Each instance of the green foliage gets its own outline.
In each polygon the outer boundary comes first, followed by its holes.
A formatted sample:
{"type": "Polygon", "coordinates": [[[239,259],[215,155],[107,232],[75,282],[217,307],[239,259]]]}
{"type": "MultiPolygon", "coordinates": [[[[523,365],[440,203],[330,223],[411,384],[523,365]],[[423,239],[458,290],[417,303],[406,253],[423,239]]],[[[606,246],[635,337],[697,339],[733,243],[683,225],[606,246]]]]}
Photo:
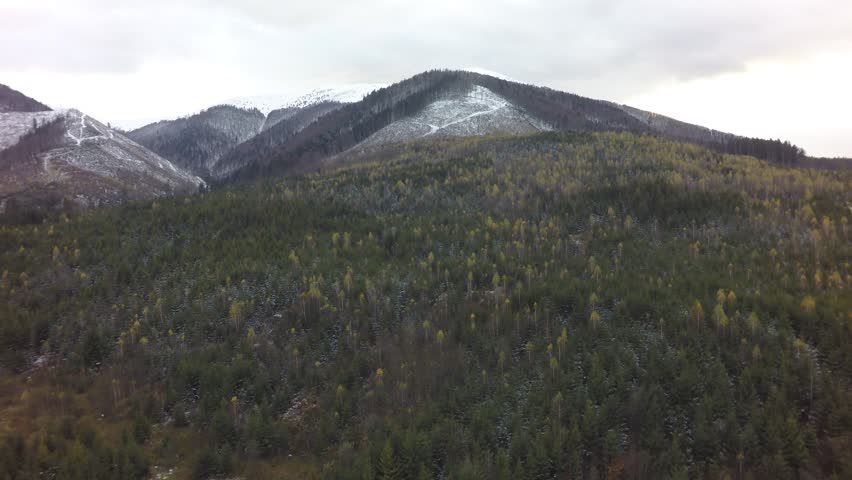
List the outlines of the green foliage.
{"type": "Polygon", "coordinates": [[[231,472],[233,467],[230,455],[227,451],[219,449],[208,448],[202,450],[195,462],[192,471],[192,478],[197,479],[207,479],[214,476],[225,475],[231,472]]]}
{"type": "MultiPolygon", "coordinates": [[[[130,438],[119,446],[50,422],[35,422],[37,434],[4,438],[0,452],[0,476],[49,470],[86,478],[138,478],[159,455],[157,431],[193,434],[200,441],[182,454],[195,478],[241,473],[247,463],[282,462],[293,454],[326,478],[499,478],[604,477],[630,468],[651,478],[769,476],[849,474],[843,447],[852,443],[850,296],[850,245],[846,221],[852,181],[846,172],[796,170],[643,136],[603,133],[591,135],[441,140],[398,147],[381,161],[350,165],[332,172],[225,189],[193,197],[99,209],[35,226],[0,226],[0,343],[4,373],[25,370],[39,354],[53,363],[55,373],[33,375],[35,384],[76,392],[75,411],[107,412],[103,424],[124,424],[130,438]]],[[[42,404],[61,405],[53,395],[25,397],[36,417],[42,404]]],[[[21,387],[7,403],[22,415],[21,387]]]]}

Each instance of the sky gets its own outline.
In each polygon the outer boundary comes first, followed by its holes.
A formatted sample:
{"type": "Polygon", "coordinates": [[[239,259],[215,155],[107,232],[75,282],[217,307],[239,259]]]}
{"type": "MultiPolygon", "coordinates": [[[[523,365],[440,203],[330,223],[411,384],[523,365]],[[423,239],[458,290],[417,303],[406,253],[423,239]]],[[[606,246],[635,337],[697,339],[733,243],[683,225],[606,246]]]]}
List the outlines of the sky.
{"type": "Polygon", "coordinates": [[[787,139],[818,156],[852,156],[852,1],[844,0],[439,0],[275,0],[0,0],[0,81],[55,108],[75,107],[102,121],[128,127],[189,114],[232,97],[267,94],[296,95],[320,87],[354,83],[392,83],[428,69],[480,67],[526,82],[630,105],[717,129],[744,135],[787,139]]]}

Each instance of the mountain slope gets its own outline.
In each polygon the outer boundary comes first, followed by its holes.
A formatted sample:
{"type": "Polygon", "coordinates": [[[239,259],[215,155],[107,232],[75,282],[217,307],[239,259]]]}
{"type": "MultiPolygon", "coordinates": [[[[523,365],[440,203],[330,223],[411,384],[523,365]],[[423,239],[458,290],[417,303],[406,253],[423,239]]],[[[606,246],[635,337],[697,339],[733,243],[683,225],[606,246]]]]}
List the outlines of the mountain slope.
{"type": "Polygon", "coordinates": [[[417,114],[394,122],[378,131],[361,143],[365,146],[398,142],[418,138],[441,136],[474,136],[497,132],[519,134],[550,130],[550,126],[527,114],[507,100],[484,87],[476,85],[469,92],[460,92],[443,98],[430,104],[417,114]]]}
{"type": "Polygon", "coordinates": [[[546,88],[527,85],[469,71],[441,71],[426,72],[372,93],[360,101],[329,113],[286,141],[274,137],[274,132],[265,132],[221,158],[223,164],[243,164],[239,170],[221,170],[214,177],[222,181],[228,177],[247,179],[318,168],[317,161],[336,155],[365,142],[364,146],[404,141],[438,133],[442,135],[478,135],[497,132],[518,133],[550,129],[569,131],[625,130],[647,133],[654,131],[652,127],[612,104],[546,88]]]}
{"type": "Polygon", "coordinates": [[[319,89],[294,100],[285,96],[246,97],[229,101],[234,106],[258,109],[265,118],[260,128],[253,122],[243,135],[217,144],[213,155],[206,135],[167,124],[169,134],[160,134],[164,129],[162,122],[132,132],[131,136],[181,165],[185,165],[219,183],[315,170],[323,167],[323,161],[354,148],[373,149],[385,145],[430,137],[473,136],[496,133],[521,134],[550,130],[570,132],[627,131],[694,143],[725,153],[745,154],[792,165],[804,154],[796,146],[776,140],[750,139],[688,123],[628,106],[514,81],[503,75],[480,69],[428,71],[384,88],[377,84],[366,84],[330,89],[319,89]],[[290,120],[279,128],[274,128],[283,120],[290,120]],[[204,157],[200,162],[196,157],[199,151],[204,157]]]}
{"type": "Polygon", "coordinates": [[[612,104],[640,121],[654,130],[663,134],[668,137],[681,140],[703,143],[712,142],[725,142],[735,137],[735,135],[684,122],[662,115],[652,112],[646,111],[625,105],[612,104]]]}
{"type": "Polygon", "coordinates": [[[262,133],[249,139],[241,144],[237,145],[212,166],[209,173],[214,178],[223,178],[246,166],[252,157],[249,153],[254,149],[273,150],[277,148],[282,148],[298,133],[321,117],[342,107],[343,104],[335,102],[321,102],[316,104],[300,107],[290,107],[270,112],[264,125],[262,133]]]}
{"type": "Polygon", "coordinates": [[[220,157],[235,146],[251,138],[261,131],[266,121],[265,115],[256,109],[243,109],[228,105],[221,105],[212,107],[192,116],[169,121],[163,121],[144,126],[128,133],[130,138],[196,175],[207,176],[211,168],[220,157]]]}
{"type": "Polygon", "coordinates": [[[293,120],[293,128],[299,130],[305,127],[324,114],[342,107],[345,103],[333,101],[323,101],[317,103],[301,107],[286,107],[269,112],[264,123],[263,130],[271,128],[279,122],[283,120],[293,120]]]}
{"type": "Polygon", "coordinates": [[[27,96],[20,92],[0,83],[0,112],[29,112],[50,111],[51,108],[27,96]]]}
{"type": "Polygon", "coordinates": [[[129,137],[178,165],[200,176],[207,176],[214,172],[230,171],[242,165],[232,160],[218,166],[219,158],[238,145],[275,126],[283,120],[289,120],[286,126],[276,131],[274,141],[279,143],[323,115],[348,103],[360,101],[363,97],[383,85],[377,84],[352,84],[335,87],[317,89],[300,96],[270,95],[234,98],[196,114],[174,120],[156,122],[131,131],[129,137]]]}
{"type": "Polygon", "coordinates": [[[201,179],[178,168],[173,164],[98,121],[77,110],[43,113],[20,112],[0,114],[0,213],[8,216],[23,215],[59,206],[86,207],[132,200],[143,200],[171,194],[195,192],[203,183],[201,179]]]}
{"type": "Polygon", "coordinates": [[[794,165],[805,155],[802,150],[788,142],[744,137],[691,124],[640,109],[510,80],[502,75],[468,70],[437,70],[425,72],[370,94],[360,101],[327,113],[300,131],[288,137],[281,137],[275,131],[267,130],[222,157],[219,168],[214,169],[213,179],[220,183],[322,169],[324,161],[356,147],[373,149],[378,146],[430,137],[455,136],[474,136],[493,133],[523,134],[543,130],[570,132],[627,131],[698,144],[722,153],[745,154],[787,165],[794,165]]]}

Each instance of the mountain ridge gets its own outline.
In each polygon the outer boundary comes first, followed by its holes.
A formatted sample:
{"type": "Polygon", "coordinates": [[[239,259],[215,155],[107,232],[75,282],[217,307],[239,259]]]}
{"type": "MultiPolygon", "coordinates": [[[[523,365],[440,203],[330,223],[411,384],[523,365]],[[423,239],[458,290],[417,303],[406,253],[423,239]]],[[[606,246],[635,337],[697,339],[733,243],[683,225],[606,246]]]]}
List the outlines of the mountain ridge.
{"type": "MultiPolygon", "coordinates": [[[[789,165],[794,164],[805,155],[801,149],[787,142],[745,137],[684,122],[659,114],[603,100],[595,99],[546,87],[526,84],[472,71],[458,70],[430,70],[371,93],[359,102],[349,104],[324,116],[285,142],[273,141],[264,132],[253,139],[251,147],[244,144],[222,157],[224,162],[233,162],[233,157],[241,156],[242,167],[223,176],[214,176],[213,181],[220,183],[309,171],[322,168],[322,160],[338,155],[364,142],[378,143],[368,138],[391,124],[412,119],[436,102],[444,102],[449,97],[466,98],[462,93],[481,87],[492,94],[509,102],[521,117],[536,119],[534,123],[555,130],[569,132],[623,131],[660,136],[669,139],[697,144],[724,153],[745,154],[789,165]]],[[[507,128],[492,120],[492,128],[468,125],[461,129],[471,135],[490,133],[529,133],[524,127],[507,128]]],[[[408,128],[410,135],[385,135],[388,142],[415,140],[422,133],[418,128],[408,128]]]]}
{"type": "MultiPolygon", "coordinates": [[[[184,165],[216,184],[308,171],[322,167],[322,160],[337,156],[351,148],[374,148],[378,145],[408,141],[431,136],[470,136],[494,133],[523,134],[546,130],[573,132],[590,132],[610,130],[649,134],[706,146],[721,152],[751,154],[767,159],[781,158],[784,164],[802,156],[795,146],[777,141],[749,139],[625,105],[517,81],[505,75],[481,68],[471,67],[457,70],[429,70],[392,84],[357,84],[315,89],[301,96],[257,96],[232,99],[233,108],[257,109],[266,118],[261,128],[252,125],[247,134],[221,145],[201,170],[194,167],[188,154],[166,148],[156,139],[146,138],[143,132],[163,123],[155,123],[130,132],[129,136],[179,165],[184,165]],[[279,121],[290,118],[300,119],[281,128],[274,128],[279,121]]],[[[209,149],[203,134],[175,126],[167,135],[190,151],[209,149]]],[[[176,125],[181,122],[194,122],[210,108],[197,114],[172,121],[176,125]]]]}
{"type": "Polygon", "coordinates": [[[0,113],[5,112],[28,112],[51,111],[52,109],[46,105],[6,85],[0,84],[0,113]]]}

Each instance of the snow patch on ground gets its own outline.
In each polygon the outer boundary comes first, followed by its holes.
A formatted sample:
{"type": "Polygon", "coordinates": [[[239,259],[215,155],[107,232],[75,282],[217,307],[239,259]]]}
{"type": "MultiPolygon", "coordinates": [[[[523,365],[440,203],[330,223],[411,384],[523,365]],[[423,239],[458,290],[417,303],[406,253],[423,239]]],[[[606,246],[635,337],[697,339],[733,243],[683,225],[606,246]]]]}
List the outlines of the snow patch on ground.
{"type": "Polygon", "coordinates": [[[537,119],[528,115],[510,102],[487,88],[476,85],[465,94],[454,94],[433,102],[416,115],[401,119],[381,129],[366,140],[362,145],[369,145],[399,142],[414,139],[435,136],[474,136],[500,132],[515,134],[519,134],[550,130],[549,126],[537,119]]]}
{"type": "Polygon", "coordinates": [[[354,103],[359,101],[372,92],[385,87],[385,84],[371,83],[357,83],[316,89],[303,95],[298,96],[273,94],[269,95],[250,96],[233,98],[222,102],[224,104],[246,109],[256,108],[265,115],[274,110],[285,108],[301,108],[324,102],[354,103]]]}

